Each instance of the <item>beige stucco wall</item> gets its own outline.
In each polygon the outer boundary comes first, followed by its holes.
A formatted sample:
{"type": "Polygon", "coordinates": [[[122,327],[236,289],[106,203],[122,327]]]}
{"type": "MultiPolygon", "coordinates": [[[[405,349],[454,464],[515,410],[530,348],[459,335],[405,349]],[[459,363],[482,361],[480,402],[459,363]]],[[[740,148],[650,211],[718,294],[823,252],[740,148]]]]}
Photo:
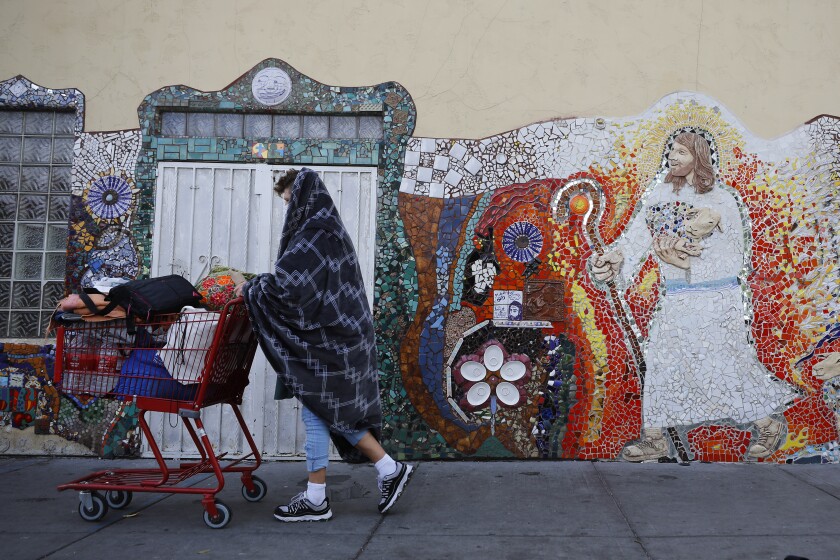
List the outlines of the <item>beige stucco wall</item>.
{"type": "Polygon", "coordinates": [[[840,114],[840,33],[840,2],[829,0],[649,0],[641,1],[477,0],[338,0],[334,1],[174,0],[0,0],[0,80],[19,74],[50,88],[76,87],[87,95],[86,131],[136,128],[136,108],[145,95],[162,86],[181,83],[205,90],[219,90],[265,57],[278,57],[319,81],[334,85],[368,85],[395,79],[412,92],[419,114],[416,136],[477,138],[532,122],[562,116],[626,116],[640,113],[666,93],[691,89],[711,95],[732,110],[757,136],[774,137],[821,113],[840,114]]]}

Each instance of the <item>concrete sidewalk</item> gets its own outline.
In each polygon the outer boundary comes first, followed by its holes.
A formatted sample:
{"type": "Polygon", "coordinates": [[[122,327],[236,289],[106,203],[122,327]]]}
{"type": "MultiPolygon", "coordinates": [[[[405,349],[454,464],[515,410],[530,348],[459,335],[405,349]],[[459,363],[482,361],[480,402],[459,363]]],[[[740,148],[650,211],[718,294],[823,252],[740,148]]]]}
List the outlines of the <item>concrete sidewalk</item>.
{"type": "MultiPolygon", "coordinates": [[[[641,559],[782,559],[789,555],[828,560],[840,559],[840,469],[833,465],[628,464],[603,462],[421,462],[404,496],[387,516],[378,515],[375,471],[369,466],[333,465],[328,486],[335,518],[325,523],[282,524],[272,519],[273,508],[305,487],[305,468],[301,462],[266,462],[257,473],[268,485],[268,497],[258,504],[244,501],[237,475],[230,475],[219,497],[233,509],[233,519],[224,530],[206,528],[199,496],[136,493],[128,509],[111,511],[98,523],[82,521],[76,492],[56,492],[55,487],[98,469],[153,466],[152,461],[102,461],[94,459],[0,458],[0,463],[4,507],[0,513],[0,559],[178,559],[183,558],[314,559],[524,559],[545,558],[641,559]]],[[[208,486],[203,474],[195,483],[208,486]]]]}

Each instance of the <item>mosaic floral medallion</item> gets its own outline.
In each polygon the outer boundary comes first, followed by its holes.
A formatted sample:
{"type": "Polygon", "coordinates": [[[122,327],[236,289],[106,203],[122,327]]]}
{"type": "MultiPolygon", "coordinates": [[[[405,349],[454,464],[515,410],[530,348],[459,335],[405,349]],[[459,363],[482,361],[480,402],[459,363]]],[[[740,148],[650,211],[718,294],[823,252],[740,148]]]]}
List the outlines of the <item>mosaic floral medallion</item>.
{"type": "Polygon", "coordinates": [[[538,228],[529,222],[522,221],[511,224],[505,231],[502,240],[503,251],[511,258],[516,261],[526,263],[531,261],[538,256],[543,246],[543,237],[538,228]]]}
{"type": "Polygon", "coordinates": [[[459,405],[468,410],[476,410],[489,406],[494,413],[496,404],[511,408],[521,405],[525,400],[523,385],[531,376],[530,360],[527,356],[516,354],[510,355],[499,341],[490,340],[477,353],[464,356],[459,361],[453,371],[453,380],[465,393],[459,405]]]}
{"type": "Polygon", "coordinates": [[[92,215],[100,220],[111,221],[121,220],[125,217],[132,205],[133,200],[132,189],[126,180],[116,176],[111,175],[98,178],[90,184],[85,195],[87,207],[92,215]]]}

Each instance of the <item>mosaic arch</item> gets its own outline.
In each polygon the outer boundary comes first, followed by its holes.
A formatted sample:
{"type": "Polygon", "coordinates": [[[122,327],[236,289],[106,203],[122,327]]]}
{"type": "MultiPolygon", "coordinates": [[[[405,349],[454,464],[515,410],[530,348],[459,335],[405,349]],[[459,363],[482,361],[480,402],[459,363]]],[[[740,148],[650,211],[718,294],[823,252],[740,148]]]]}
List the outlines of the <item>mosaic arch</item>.
{"type": "Polygon", "coordinates": [[[835,229],[840,181],[840,120],[822,115],[773,142],[754,137],[719,103],[698,93],[669,94],[641,116],[625,118],[578,118],[543,122],[480,140],[410,139],[398,199],[410,249],[393,284],[408,287],[411,298],[393,313],[407,319],[400,337],[398,378],[407,398],[389,423],[415,428],[401,442],[406,455],[414,457],[475,456],[676,461],[837,462],[840,361],[838,234],[835,229]],[[418,429],[423,422],[435,437],[418,429]]]}
{"type": "MultiPolygon", "coordinates": [[[[410,247],[397,206],[406,146],[415,127],[416,109],[409,93],[399,83],[391,82],[365,87],[341,87],[325,85],[307,76],[279,59],[265,59],[221,91],[203,92],[184,86],[168,86],[148,95],[138,109],[142,141],[136,169],[137,198],[142,201],[130,231],[137,242],[140,274],[149,273],[154,193],[158,161],[264,163],[299,165],[361,165],[378,167],[376,230],[377,256],[375,266],[374,311],[377,324],[378,355],[385,421],[383,439],[414,446],[416,442],[438,454],[452,453],[444,439],[428,427],[420,416],[405,413],[408,403],[399,375],[400,349],[399,340],[408,323],[411,291],[416,290],[416,282],[406,269],[413,266],[410,247]],[[318,121],[358,116],[355,139],[351,134],[338,138],[318,137],[330,134],[317,131],[318,121]],[[238,131],[241,119],[242,133],[209,134],[212,125],[216,132],[230,124],[238,131]],[[378,127],[379,132],[362,132],[366,120],[378,127]],[[187,113],[185,125],[173,113],[187,113]],[[216,114],[214,124],[202,115],[216,114]]],[[[393,451],[399,455],[411,453],[411,449],[399,447],[393,451]]]]}

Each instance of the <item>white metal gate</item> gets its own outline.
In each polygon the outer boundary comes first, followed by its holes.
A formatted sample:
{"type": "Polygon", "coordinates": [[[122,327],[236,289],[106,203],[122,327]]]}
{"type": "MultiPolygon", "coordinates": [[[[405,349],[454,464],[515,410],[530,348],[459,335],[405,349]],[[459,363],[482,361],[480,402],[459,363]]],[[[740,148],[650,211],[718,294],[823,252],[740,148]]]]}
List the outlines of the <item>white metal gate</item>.
{"type": "MultiPolygon", "coordinates": [[[[288,166],[175,163],[159,163],[151,275],[181,274],[194,283],[215,265],[226,265],[244,271],[261,273],[272,270],[284,221],[284,202],[272,191],[272,173],[288,166]]],[[[304,433],[297,400],[273,400],[275,373],[258,349],[241,409],[259,449],[268,458],[303,456],[304,433]]],[[[357,250],[369,300],[372,304],[375,242],[376,168],[314,167],[326,184],[357,250]]],[[[246,446],[228,406],[203,409],[202,418],[216,451],[242,452],[246,446]]],[[[162,414],[149,414],[149,424],[165,457],[189,457],[195,455],[191,441],[174,417],[162,414]]]]}

